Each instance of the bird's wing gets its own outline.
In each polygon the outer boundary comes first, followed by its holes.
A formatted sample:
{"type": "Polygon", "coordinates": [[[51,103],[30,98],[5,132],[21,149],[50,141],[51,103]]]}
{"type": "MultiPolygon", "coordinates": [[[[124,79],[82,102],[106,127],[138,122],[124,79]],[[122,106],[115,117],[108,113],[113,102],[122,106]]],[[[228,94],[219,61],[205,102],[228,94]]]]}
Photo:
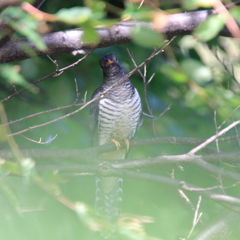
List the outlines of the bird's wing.
{"type": "Polygon", "coordinates": [[[143,122],[143,115],[141,111],[140,117],[138,121],[137,128],[136,130],[138,130],[142,124],[143,122]]]}
{"type": "MultiPolygon", "coordinates": [[[[138,122],[136,131],[139,129],[143,122],[143,117],[142,104],[141,105],[141,111],[140,116],[138,122]]],[[[135,91],[137,92],[138,96],[139,94],[136,88],[135,89],[135,91]]],[[[140,99],[140,96],[139,97],[140,99]]]]}
{"type": "MultiPolygon", "coordinates": [[[[99,106],[99,99],[90,104],[90,110],[90,124],[89,122],[90,128],[93,134],[91,135],[93,136],[92,143],[93,147],[95,145],[97,145],[98,131],[98,124],[99,106]]],[[[99,88],[97,88],[94,92],[92,96],[92,99],[101,95],[99,94],[101,93],[99,88]]]]}

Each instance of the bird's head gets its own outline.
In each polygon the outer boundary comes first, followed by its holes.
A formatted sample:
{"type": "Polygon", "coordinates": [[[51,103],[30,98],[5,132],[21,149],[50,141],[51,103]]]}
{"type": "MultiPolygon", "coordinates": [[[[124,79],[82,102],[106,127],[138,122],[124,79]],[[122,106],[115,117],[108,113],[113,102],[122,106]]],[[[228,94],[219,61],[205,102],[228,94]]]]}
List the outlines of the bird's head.
{"type": "Polygon", "coordinates": [[[113,54],[108,54],[101,58],[99,62],[101,67],[103,70],[104,77],[108,77],[110,78],[116,76],[116,77],[121,76],[125,74],[123,69],[118,60],[113,54]]]}

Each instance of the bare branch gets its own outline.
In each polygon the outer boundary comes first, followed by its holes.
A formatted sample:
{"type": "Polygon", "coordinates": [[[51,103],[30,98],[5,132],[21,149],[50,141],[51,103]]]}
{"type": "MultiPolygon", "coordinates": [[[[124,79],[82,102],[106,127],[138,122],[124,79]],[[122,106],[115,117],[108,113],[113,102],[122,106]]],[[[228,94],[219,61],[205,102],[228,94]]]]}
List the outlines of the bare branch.
{"type": "MultiPolygon", "coordinates": [[[[25,157],[30,157],[36,160],[45,158],[54,160],[57,159],[70,159],[81,163],[86,162],[90,163],[95,162],[97,157],[100,153],[112,151],[116,149],[116,146],[112,143],[104,145],[95,147],[80,149],[56,149],[58,150],[50,149],[35,149],[21,150],[22,155],[25,157]]],[[[158,156],[160,157],[146,159],[125,161],[125,160],[118,161],[110,160],[111,163],[116,164],[115,167],[134,168],[139,168],[153,166],[160,166],[165,164],[170,165],[188,163],[187,159],[191,160],[198,156],[188,156],[185,160],[177,155],[173,156],[158,156]]],[[[133,147],[151,146],[168,145],[176,145],[191,146],[195,146],[204,141],[203,139],[185,138],[167,137],[157,138],[151,138],[135,140],[130,140],[130,146],[133,147]]],[[[201,158],[208,162],[215,163],[223,162],[234,163],[240,163],[239,152],[231,153],[217,153],[215,148],[206,147],[211,154],[202,155],[201,158]]],[[[0,150],[0,157],[2,158],[9,159],[13,158],[12,152],[9,150],[0,150]]],[[[124,148],[123,140],[120,144],[124,148]]]]}
{"type": "MultiPolygon", "coordinates": [[[[217,125],[217,121],[216,116],[217,118],[216,114],[217,115],[216,111],[214,111],[214,122],[216,133],[217,135],[218,133],[218,131],[219,129],[217,125]]],[[[218,152],[219,152],[219,148],[218,139],[216,139],[215,143],[216,141],[216,147],[218,152]]]]}
{"type": "Polygon", "coordinates": [[[38,141],[31,139],[23,135],[21,135],[21,136],[30,141],[38,144],[47,144],[53,141],[58,135],[56,134],[54,137],[49,140],[45,142],[42,142],[42,141],[41,137],[39,141],[38,141]]]}
{"type": "Polygon", "coordinates": [[[203,143],[201,144],[197,147],[191,150],[188,154],[194,154],[209,144],[217,139],[218,137],[223,135],[231,129],[240,124],[240,121],[236,121],[234,122],[224,129],[215,135],[211,137],[203,143]]]}
{"type": "Polygon", "coordinates": [[[199,212],[200,205],[202,198],[203,197],[199,196],[197,205],[195,210],[194,217],[191,230],[190,231],[187,237],[188,240],[192,234],[193,231],[195,227],[199,221],[202,215],[202,211],[201,213],[197,213],[199,212]]]}
{"type": "Polygon", "coordinates": [[[216,58],[222,65],[228,74],[231,76],[238,86],[240,86],[240,84],[235,76],[234,71],[233,64],[231,64],[231,70],[229,70],[229,68],[225,62],[223,58],[222,60],[217,51],[218,50],[214,50],[210,49],[208,45],[206,44],[204,45],[208,47],[208,48],[213,54],[216,58]]]}

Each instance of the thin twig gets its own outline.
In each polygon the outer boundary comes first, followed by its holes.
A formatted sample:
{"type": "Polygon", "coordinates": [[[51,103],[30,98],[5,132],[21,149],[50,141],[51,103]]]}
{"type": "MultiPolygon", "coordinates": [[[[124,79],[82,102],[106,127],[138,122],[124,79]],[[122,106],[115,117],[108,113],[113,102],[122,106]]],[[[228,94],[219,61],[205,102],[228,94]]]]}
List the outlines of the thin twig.
{"type": "Polygon", "coordinates": [[[222,127],[226,122],[228,119],[232,117],[232,114],[240,108],[240,105],[236,107],[232,112],[232,113],[227,116],[223,122],[219,125],[218,129],[222,128],[222,127]]]}
{"type": "Polygon", "coordinates": [[[208,139],[203,143],[198,146],[190,151],[188,154],[194,154],[202,149],[212,142],[216,140],[218,137],[223,135],[231,129],[240,124],[240,120],[234,122],[224,129],[217,134],[213,136],[208,139]]]}
{"type": "Polygon", "coordinates": [[[23,135],[21,135],[21,136],[30,141],[38,144],[47,144],[53,141],[58,135],[56,134],[54,137],[49,140],[45,142],[42,142],[42,141],[41,137],[39,141],[38,141],[31,139],[23,135]]]}
{"type": "Polygon", "coordinates": [[[28,89],[33,86],[34,86],[40,82],[46,79],[59,76],[61,74],[66,70],[71,68],[75,66],[88,57],[90,54],[90,53],[95,49],[91,50],[83,57],[74,63],[63,68],[59,69],[57,69],[52,73],[44,77],[39,79],[25,87],[17,91],[5,98],[0,101],[1,103],[5,102],[9,100],[15,96],[28,89]]]}
{"type": "Polygon", "coordinates": [[[78,90],[78,86],[76,78],[74,79],[75,83],[76,94],[76,98],[73,104],[76,104],[77,100],[78,101],[80,94],[78,90]]]}
{"type": "MultiPolygon", "coordinates": [[[[152,109],[150,107],[149,102],[147,96],[147,86],[151,81],[153,77],[155,74],[155,73],[152,75],[148,81],[146,81],[146,77],[147,69],[146,64],[143,66],[144,68],[143,74],[139,69],[138,71],[143,80],[144,86],[144,100],[146,104],[148,111],[149,115],[153,116],[152,109]]],[[[156,118],[155,116],[153,119],[152,117],[152,128],[153,134],[156,138],[156,133],[155,129],[154,122],[156,118]]],[[[128,48],[127,50],[129,55],[131,59],[134,64],[135,68],[137,65],[132,54],[132,52],[131,54],[128,48]]]]}
{"type": "Polygon", "coordinates": [[[199,212],[200,205],[202,198],[203,197],[199,196],[198,201],[194,215],[193,224],[192,222],[192,227],[187,237],[188,240],[192,234],[193,231],[200,219],[202,215],[202,211],[201,213],[197,213],[199,212]]]}
{"type": "MultiPolygon", "coordinates": [[[[218,134],[218,129],[216,117],[216,111],[214,111],[214,124],[215,126],[216,134],[218,134]]],[[[218,140],[217,138],[215,142],[216,144],[217,152],[219,152],[219,147],[218,140]]]]}
{"type": "Polygon", "coordinates": [[[29,115],[25,117],[15,120],[8,122],[9,123],[0,124],[0,126],[4,126],[13,124],[27,119],[38,116],[39,115],[49,113],[51,112],[60,110],[73,107],[81,106],[86,103],[84,101],[83,103],[75,104],[68,105],[64,106],[51,109],[44,111],[43,111],[29,115]]]}
{"type": "Polygon", "coordinates": [[[232,65],[231,63],[231,68],[232,68],[230,71],[227,65],[224,60],[224,59],[222,60],[217,52],[217,50],[214,50],[210,49],[208,45],[206,44],[204,45],[208,47],[208,48],[213,54],[216,58],[222,65],[226,71],[233,79],[237,84],[239,87],[240,85],[240,84],[234,73],[233,63],[232,65]]]}

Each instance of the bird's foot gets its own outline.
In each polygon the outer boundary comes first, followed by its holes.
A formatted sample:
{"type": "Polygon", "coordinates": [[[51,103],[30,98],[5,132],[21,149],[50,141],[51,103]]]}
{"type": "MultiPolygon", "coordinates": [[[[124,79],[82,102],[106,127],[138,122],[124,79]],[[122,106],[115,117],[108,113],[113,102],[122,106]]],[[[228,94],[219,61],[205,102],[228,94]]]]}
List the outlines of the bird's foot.
{"type": "Polygon", "coordinates": [[[121,145],[120,144],[117,140],[113,139],[111,139],[111,142],[114,143],[118,151],[119,150],[120,150],[121,145]]]}
{"type": "Polygon", "coordinates": [[[124,139],[124,141],[126,145],[126,152],[130,151],[129,150],[129,145],[130,147],[129,140],[128,139],[124,139]]]}

